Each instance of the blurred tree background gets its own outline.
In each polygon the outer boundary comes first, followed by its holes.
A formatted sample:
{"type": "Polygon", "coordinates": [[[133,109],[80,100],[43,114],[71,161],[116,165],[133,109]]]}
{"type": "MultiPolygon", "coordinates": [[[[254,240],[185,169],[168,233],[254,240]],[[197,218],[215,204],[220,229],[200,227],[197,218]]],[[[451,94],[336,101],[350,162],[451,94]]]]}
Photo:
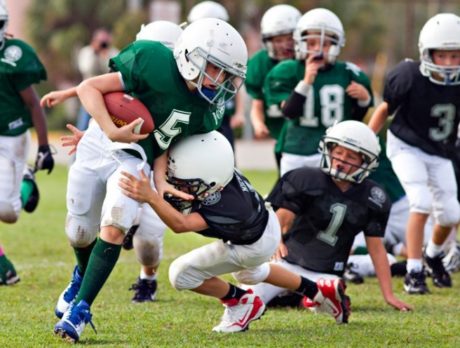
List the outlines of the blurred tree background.
{"type": "MultiPolygon", "coordinates": [[[[286,3],[295,6],[303,13],[315,7],[328,8],[337,14],[342,21],[346,32],[346,45],[339,59],[352,61],[359,65],[371,76],[376,94],[380,94],[385,72],[404,57],[418,58],[417,40],[420,29],[429,17],[440,12],[452,12],[460,14],[460,2],[456,0],[290,0],[283,1],[268,0],[216,0],[227,8],[231,18],[231,23],[245,36],[251,54],[260,47],[259,24],[263,13],[270,7],[276,4],[286,3]]],[[[153,13],[153,4],[175,2],[179,9],[178,23],[185,21],[187,14],[191,7],[201,1],[191,0],[117,0],[105,1],[83,0],[32,0],[28,9],[26,30],[30,43],[37,51],[48,70],[49,79],[47,83],[40,86],[39,91],[41,95],[52,89],[61,88],[78,83],[81,79],[76,68],[75,61],[76,53],[79,48],[89,43],[93,31],[101,26],[112,30],[116,47],[121,48],[133,40],[142,23],[148,23],[153,17],[161,19],[161,14],[153,13]]],[[[72,110],[62,108],[49,111],[51,127],[61,127],[73,117],[72,110]]]]}

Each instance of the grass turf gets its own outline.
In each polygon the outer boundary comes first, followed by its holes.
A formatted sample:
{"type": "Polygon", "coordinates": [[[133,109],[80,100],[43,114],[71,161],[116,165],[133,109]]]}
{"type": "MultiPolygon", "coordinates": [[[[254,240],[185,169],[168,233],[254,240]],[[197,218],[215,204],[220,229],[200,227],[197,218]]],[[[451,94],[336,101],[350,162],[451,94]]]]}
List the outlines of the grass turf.
{"type": "MultiPolygon", "coordinates": [[[[88,325],[82,335],[81,344],[98,347],[253,347],[260,346],[267,347],[332,346],[351,347],[386,346],[425,347],[429,346],[446,347],[460,346],[460,306],[459,295],[460,273],[453,276],[454,285],[453,289],[440,289],[430,286],[432,294],[424,296],[408,296],[403,291],[401,278],[393,280],[396,295],[415,306],[415,311],[408,313],[397,312],[384,303],[376,279],[367,279],[363,285],[349,285],[347,291],[352,300],[352,314],[348,325],[337,326],[329,316],[316,315],[297,309],[269,309],[261,320],[252,323],[249,331],[237,334],[217,334],[211,332],[212,327],[218,323],[223,311],[218,301],[186,291],[178,292],[171,287],[168,280],[168,266],[174,258],[210,240],[192,233],[176,235],[168,231],[165,237],[165,252],[159,275],[159,289],[156,303],[134,304],[130,302],[132,294],[128,289],[138,276],[139,268],[133,252],[123,251],[117,266],[92,307],[93,321],[99,331],[96,335],[88,325]]],[[[56,299],[69,281],[75,260],[64,233],[65,212],[66,168],[58,166],[52,174],[38,173],[38,180],[42,197],[37,211],[32,214],[23,213],[15,225],[0,224],[0,242],[18,270],[21,280],[16,286],[0,286],[0,347],[43,347],[60,346],[66,344],[52,334],[53,327],[57,320],[53,313],[56,299]]],[[[268,193],[276,178],[275,172],[247,171],[246,175],[262,194],[268,193]]]]}

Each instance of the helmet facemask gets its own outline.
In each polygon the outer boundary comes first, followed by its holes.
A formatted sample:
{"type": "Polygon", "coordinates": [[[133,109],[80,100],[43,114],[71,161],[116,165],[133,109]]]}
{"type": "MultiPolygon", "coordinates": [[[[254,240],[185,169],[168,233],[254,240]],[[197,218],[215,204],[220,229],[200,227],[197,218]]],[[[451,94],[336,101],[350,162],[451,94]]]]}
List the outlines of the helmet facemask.
{"type": "Polygon", "coordinates": [[[433,50],[427,49],[422,52],[420,69],[423,75],[429,78],[430,81],[436,84],[449,86],[454,85],[460,85],[460,66],[444,66],[438,65],[433,63],[432,54],[433,50]]]}
{"type": "Polygon", "coordinates": [[[340,48],[341,44],[339,38],[332,33],[326,32],[326,28],[322,27],[321,28],[305,31],[298,37],[295,38],[296,42],[296,59],[303,60],[312,55],[315,56],[323,56],[324,52],[324,45],[327,40],[331,42],[326,58],[326,61],[331,64],[335,63],[336,59],[340,52],[340,48]],[[307,39],[316,39],[320,40],[320,50],[313,50],[308,47],[307,39]]]}
{"type": "MultiPolygon", "coordinates": [[[[215,183],[207,184],[201,179],[179,179],[175,177],[168,174],[167,178],[167,182],[172,185],[176,189],[180,191],[184,192],[193,196],[195,201],[196,200],[202,201],[212,193],[213,193],[212,189],[215,185],[215,183]]],[[[168,195],[164,198],[178,211],[184,212],[188,211],[192,206],[193,201],[188,201],[178,197],[172,195],[168,195]]]]}
{"type": "Polygon", "coordinates": [[[270,58],[280,61],[282,60],[294,58],[294,43],[292,39],[292,31],[287,32],[283,32],[269,37],[264,37],[263,40],[264,45],[270,58]],[[291,40],[285,39],[284,42],[275,43],[276,38],[280,36],[285,36],[288,35],[291,37],[291,40]],[[280,51],[289,52],[289,54],[280,54],[280,51]]]}
{"type": "Polygon", "coordinates": [[[222,104],[233,98],[241,87],[245,77],[244,73],[229,66],[206,52],[201,47],[196,47],[192,52],[185,52],[185,57],[197,70],[197,78],[188,81],[196,88],[200,95],[211,104],[222,104]],[[211,64],[220,69],[220,70],[214,77],[208,74],[206,70],[208,64],[211,64]],[[216,88],[214,89],[202,85],[206,77],[216,88]],[[219,83],[223,75],[224,79],[219,83]]]}
{"type": "Polygon", "coordinates": [[[320,148],[322,155],[320,167],[321,167],[322,171],[334,178],[334,179],[348,181],[354,183],[361,183],[378,165],[378,157],[370,153],[363,149],[359,149],[350,144],[347,144],[338,139],[334,139],[326,136],[320,143],[320,148]],[[362,157],[362,163],[358,166],[340,159],[336,158],[332,155],[333,149],[339,145],[356,152],[362,157]],[[334,159],[347,164],[351,167],[347,172],[344,171],[340,168],[334,168],[332,164],[334,159]]]}
{"type": "Polygon", "coordinates": [[[2,48],[4,44],[5,38],[6,30],[8,23],[9,18],[8,13],[6,6],[6,4],[2,1],[0,1],[0,48],[2,48]]]}

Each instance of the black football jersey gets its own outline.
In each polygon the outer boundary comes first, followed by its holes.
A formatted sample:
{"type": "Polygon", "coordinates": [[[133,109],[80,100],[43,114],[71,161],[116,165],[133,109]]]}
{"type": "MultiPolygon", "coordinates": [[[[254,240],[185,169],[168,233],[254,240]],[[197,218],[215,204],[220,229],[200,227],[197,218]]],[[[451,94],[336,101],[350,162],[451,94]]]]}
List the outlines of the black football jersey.
{"type": "Polygon", "coordinates": [[[318,168],[303,167],[289,172],[285,174],[267,199],[275,209],[284,208],[289,210],[296,214],[292,227],[288,232],[285,242],[288,249],[288,254],[284,260],[296,264],[312,271],[342,275],[356,234],[363,231],[366,236],[377,237],[383,237],[391,204],[387,195],[383,189],[371,180],[366,179],[360,184],[353,185],[348,191],[342,192],[332,180],[330,176],[325,174],[318,168]]]}
{"type": "Polygon", "coordinates": [[[437,85],[421,74],[419,67],[421,62],[403,61],[396,66],[389,74],[386,81],[384,91],[384,100],[389,104],[389,114],[396,114],[390,126],[392,133],[405,142],[421,149],[426,153],[448,158],[452,152],[457,135],[457,129],[460,118],[460,86],[451,86],[437,85]]]}
{"type": "Polygon", "coordinates": [[[196,212],[200,214],[208,224],[209,229],[197,232],[205,236],[217,238],[237,244],[251,244],[258,240],[262,235],[266,227],[268,220],[268,213],[263,199],[255,190],[244,176],[239,172],[236,169],[232,180],[224,189],[209,196],[205,201],[199,202],[195,202],[192,208],[192,212],[196,212]]]}

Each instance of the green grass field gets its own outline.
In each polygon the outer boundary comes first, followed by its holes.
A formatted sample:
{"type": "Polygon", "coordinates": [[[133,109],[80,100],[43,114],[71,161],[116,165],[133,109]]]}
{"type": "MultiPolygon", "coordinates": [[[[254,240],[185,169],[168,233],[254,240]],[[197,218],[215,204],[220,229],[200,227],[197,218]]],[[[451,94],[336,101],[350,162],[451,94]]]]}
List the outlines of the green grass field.
{"type": "MultiPolygon", "coordinates": [[[[396,295],[415,306],[415,311],[408,313],[397,312],[384,303],[375,279],[367,279],[363,285],[349,285],[347,292],[352,298],[352,314],[348,325],[336,325],[330,317],[293,309],[269,309],[262,319],[251,324],[250,330],[244,333],[225,335],[210,332],[219,321],[224,310],[217,300],[188,292],[178,292],[169,285],[167,268],[173,259],[208,240],[193,233],[178,235],[168,232],[166,236],[164,259],[160,269],[158,299],[155,303],[133,305],[130,301],[132,294],[128,289],[138,275],[139,267],[132,252],[123,251],[119,261],[111,276],[92,307],[93,321],[98,331],[96,335],[88,325],[83,334],[80,344],[98,347],[252,347],[256,346],[271,347],[331,346],[350,347],[400,346],[409,347],[460,347],[460,273],[454,274],[454,288],[441,290],[431,286],[432,294],[424,296],[409,296],[403,292],[401,279],[393,279],[396,295]]],[[[40,347],[61,346],[65,344],[51,332],[56,321],[54,314],[55,301],[68,282],[74,263],[74,257],[64,234],[66,177],[67,169],[59,165],[49,177],[43,171],[37,175],[42,197],[38,210],[32,215],[24,213],[16,225],[0,225],[0,241],[8,255],[15,264],[21,277],[21,282],[12,287],[0,286],[0,347],[40,347]]],[[[275,179],[274,172],[245,172],[254,185],[263,194],[267,193],[275,179]]]]}

